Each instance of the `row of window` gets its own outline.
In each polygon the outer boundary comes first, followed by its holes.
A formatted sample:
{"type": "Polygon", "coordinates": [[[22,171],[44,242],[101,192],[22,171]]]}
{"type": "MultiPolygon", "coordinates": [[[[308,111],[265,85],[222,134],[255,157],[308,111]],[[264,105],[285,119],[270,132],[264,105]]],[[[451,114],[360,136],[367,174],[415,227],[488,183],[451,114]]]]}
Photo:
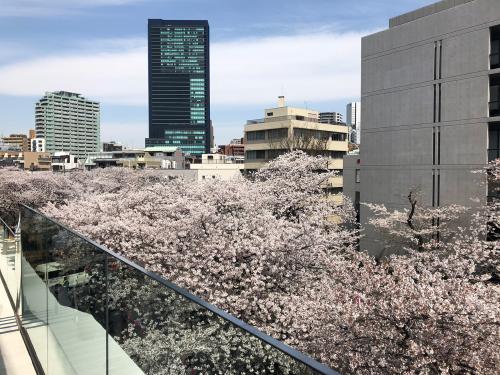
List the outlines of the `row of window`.
{"type": "MultiPolygon", "coordinates": [[[[295,137],[299,138],[312,139],[312,138],[317,139],[329,141],[342,141],[342,142],[347,140],[347,134],[343,133],[339,133],[306,129],[296,128],[293,131],[295,137]]],[[[277,129],[266,130],[258,131],[251,131],[246,133],[247,141],[269,140],[273,140],[282,139],[288,137],[288,128],[279,128],[277,129]]]]}

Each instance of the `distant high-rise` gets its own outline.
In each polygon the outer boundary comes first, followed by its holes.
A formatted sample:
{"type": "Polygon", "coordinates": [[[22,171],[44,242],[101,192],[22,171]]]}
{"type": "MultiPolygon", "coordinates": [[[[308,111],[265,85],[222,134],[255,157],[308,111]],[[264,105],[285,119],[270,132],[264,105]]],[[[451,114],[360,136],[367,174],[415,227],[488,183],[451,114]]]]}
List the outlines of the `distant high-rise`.
{"type": "Polygon", "coordinates": [[[209,153],[212,140],[210,120],[209,26],[207,21],[178,21],[150,19],[148,25],[149,111],[149,136],[146,140],[146,146],[166,145],[179,147],[186,153],[197,155],[209,153]]]}
{"type": "Polygon", "coordinates": [[[68,152],[80,158],[85,158],[89,152],[98,152],[100,143],[100,106],[98,102],[92,101],[85,98],[79,94],[62,91],[57,92],[49,92],[37,102],[36,106],[35,125],[37,138],[45,139],[45,148],[47,152],[54,152],[63,151],[68,152]]]}
{"type": "Polygon", "coordinates": [[[361,102],[352,102],[347,104],[346,111],[346,122],[350,129],[350,138],[353,143],[360,143],[361,131],[361,102]]]}

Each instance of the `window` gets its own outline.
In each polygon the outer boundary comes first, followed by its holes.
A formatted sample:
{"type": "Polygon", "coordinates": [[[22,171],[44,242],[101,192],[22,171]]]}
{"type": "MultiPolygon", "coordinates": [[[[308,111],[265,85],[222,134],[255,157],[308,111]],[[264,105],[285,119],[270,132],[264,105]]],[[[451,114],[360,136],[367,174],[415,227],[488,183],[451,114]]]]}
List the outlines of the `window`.
{"type": "Polygon", "coordinates": [[[268,139],[282,139],[287,137],[288,135],[288,129],[286,128],[278,128],[280,129],[276,129],[268,130],[268,139]]]}
{"type": "Polygon", "coordinates": [[[345,141],[347,137],[347,134],[343,133],[332,133],[331,139],[333,140],[331,141],[345,141]]]}
{"type": "Polygon", "coordinates": [[[360,169],[356,169],[355,172],[355,181],[356,183],[360,183],[360,169]]]}
{"type": "Polygon", "coordinates": [[[267,115],[268,117],[273,116],[273,112],[267,112],[267,115]]]}
{"type": "Polygon", "coordinates": [[[500,123],[493,123],[489,125],[488,139],[488,161],[491,161],[500,158],[500,123]]]}
{"type": "Polygon", "coordinates": [[[246,159],[251,160],[261,159],[265,159],[265,151],[263,150],[258,150],[256,151],[247,151],[246,154],[246,159]]]}
{"type": "Polygon", "coordinates": [[[261,140],[265,140],[265,131],[254,131],[252,132],[247,132],[247,139],[248,141],[261,140]]]}

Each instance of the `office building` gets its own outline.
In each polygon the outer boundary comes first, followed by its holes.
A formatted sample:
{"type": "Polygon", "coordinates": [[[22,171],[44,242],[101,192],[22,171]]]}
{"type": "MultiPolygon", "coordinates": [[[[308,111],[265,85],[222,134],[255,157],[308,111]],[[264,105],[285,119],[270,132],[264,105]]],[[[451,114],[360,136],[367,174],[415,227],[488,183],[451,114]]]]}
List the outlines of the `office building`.
{"type": "Polygon", "coordinates": [[[359,144],[361,139],[361,102],[352,102],[346,105],[346,123],[350,129],[350,138],[351,142],[359,144]]]}
{"type": "MultiPolygon", "coordinates": [[[[487,192],[483,175],[471,172],[483,169],[488,160],[499,156],[500,108],[499,104],[500,68],[499,60],[500,30],[500,0],[446,0],[391,19],[389,29],[363,38],[362,43],[362,96],[363,140],[361,150],[361,202],[385,204],[390,210],[408,208],[408,192],[418,193],[421,204],[431,207],[455,204],[471,207],[486,202],[487,192]]],[[[380,235],[368,226],[361,245],[376,255],[383,255],[392,250],[380,235]]],[[[370,217],[370,211],[361,204],[361,222],[366,224],[370,217]]]]}
{"type": "Polygon", "coordinates": [[[45,151],[53,153],[59,151],[63,151],[71,153],[80,159],[84,159],[88,153],[99,151],[100,141],[100,106],[98,102],[92,101],[85,98],[79,94],[62,91],[57,92],[49,92],[37,102],[35,119],[36,129],[36,137],[45,139],[45,151]]]}
{"type": "Polygon", "coordinates": [[[174,21],[154,19],[150,19],[148,25],[149,110],[149,136],[146,140],[146,146],[168,146],[179,147],[187,154],[199,156],[210,151],[212,140],[210,117],[210,75],[209,52],[209,26],[207,21],[174,21]]]}
{"type": "MultiPolygon", "coordinates": [[[[323,155],[330,158],[329,169],[338,171],[341,175],[343,167],[343,156],[347,153],[348,147],[347,133],[348,129],[346,125],[323,124],[319,122],[319,112],[309,109],[295,108],[286,106],[284,97],[280,97],[277,108],[266,109],[264,113],[265,117],[261,119],[247,121],[245,128],[245,169],[250,172],[264,167],[266,163],[277,157],[293,150],[301,150],[314,155],[323,155]]],[[[342,186],[342,179],[340,175],[331,180],[331,192],[339,192],[342,186]]]]}
{"type": "Polygon", "coordinates": [[[343,116],[341,113],[335,112],[323,112],[319,113],[319,121],[320,123],[331,124],[342,124],[343,122],[343,116]]]}

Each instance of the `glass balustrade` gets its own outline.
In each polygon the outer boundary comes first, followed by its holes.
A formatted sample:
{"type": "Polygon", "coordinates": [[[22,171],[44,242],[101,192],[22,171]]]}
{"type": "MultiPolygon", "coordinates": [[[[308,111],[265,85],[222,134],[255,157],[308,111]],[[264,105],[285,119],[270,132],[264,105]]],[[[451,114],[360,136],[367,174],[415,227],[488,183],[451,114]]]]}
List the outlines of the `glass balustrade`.
{"type": "Polygon", "coordinates": [[[16,308],[26,333],[43,370],[47,374],[225,374],[276,374],[280,375],[319,374],[338,374],[332,370],[220,310],[155,274],[151,273],[27,207],[22,207],[20,235],[3,226],[1,272],[8,285],[9,292],[17,298],[16,308]]]}

